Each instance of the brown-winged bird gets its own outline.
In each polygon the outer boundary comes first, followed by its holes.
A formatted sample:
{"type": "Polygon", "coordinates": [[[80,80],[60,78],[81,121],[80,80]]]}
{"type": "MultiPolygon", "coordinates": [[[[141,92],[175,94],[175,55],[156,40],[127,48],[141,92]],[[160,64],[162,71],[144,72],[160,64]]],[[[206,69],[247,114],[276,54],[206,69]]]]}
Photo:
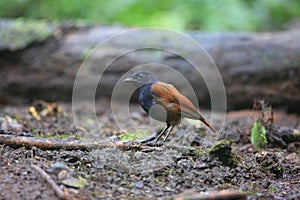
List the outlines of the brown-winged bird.
{"type": "Polygon", "coordinates": [[[147,114],[151,117],[159,121],[167,122],[167,126],[160,131],[158,135],[154,138],[154,142],[158,141],[162,135],[166,134],[163,141],[166,141],[170,133],[176,125],[180,123],[182,117],[191,118],[189,119],[199,120],[207,126],[214,132],[216,131],[205,118],[201,115],[199,110],[193,105],[189,99],[181,94],[173,85],[162,82],[157,80],[151,73],[147,72],[137,72],[124,80],[124,82],[133,83],[138,89],[138,97],[139,103],[147,114]]]}

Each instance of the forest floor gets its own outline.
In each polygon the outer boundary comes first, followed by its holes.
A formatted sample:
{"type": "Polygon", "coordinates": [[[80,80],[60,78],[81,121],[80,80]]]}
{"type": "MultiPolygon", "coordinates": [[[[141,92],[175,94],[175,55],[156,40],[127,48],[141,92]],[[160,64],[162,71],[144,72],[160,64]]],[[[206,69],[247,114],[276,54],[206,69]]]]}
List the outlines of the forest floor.
{"type": "MultiPolygon", "coordinates": [[[[206,128],[186,123],[180,125],[170,137],[169,144],[200,149],[199,152],[183,151],[164,145],[157,150],[147,152],[134,149],[126,150],[115,147],[85,150],[43,150],[38,148],[12,147],[0,142],[0,199],[59,199],[54,191],[33,166],[37,165],[47,173],[67,196],[79,199],[149,199],[192,198],[196,199],[204,192],[209,192],[225,190],[235,190],[246,194],[248,199],[300,199],[300,151],[299,142],[288,143],[286,147],[269,147],[260,152],[254,149],[250,141],[250,132],[257,113],[250,110],[228,112],[227,115],[222,139],[232,139],[230,155],[233,161],[229,163],[208,153],[209,148],[202,144],[203,138],[208,132],[206,128]]],[[[121,138],[126,132],[126,119],[122,130],[118,129],[109,108],[111,103],[107,100],[102,100],[97,103],[97,113],[99,124],[87,117],[85,126],[75,128],[71,110],[72,106],[68,103],[48,104],[39,101],[32,106],[3,106],[0,110],[0,127],[5,131],[0,134],[8,134],[18,136],[32,136],[42,138],[55,138],[59,140],[95,140],[103,138],[121,138]]],[[[286,127],[300,130],[300,117],[296,115],[275,111],[274,118],[274,124],[280,128],[286,127]]],[[[149,119],[137,105],[133,105],[131,109],[133,118],[137,125],[137,129],[146,129],[149,119]]]]}

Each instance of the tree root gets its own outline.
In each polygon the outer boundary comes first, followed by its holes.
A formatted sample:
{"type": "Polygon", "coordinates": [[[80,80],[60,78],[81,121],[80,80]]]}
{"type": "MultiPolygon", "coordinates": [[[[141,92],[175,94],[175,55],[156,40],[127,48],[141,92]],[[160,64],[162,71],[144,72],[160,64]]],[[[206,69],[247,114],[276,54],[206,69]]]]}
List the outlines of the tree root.
{"type": "Polygon", "coordinates": [[[65,200],[70,199],[68,194],[62,191],[60,188],[51,177],[50,175],[49,175],[42,169],[38,166],[36,165],[31,165],[33,169],[35,169],[49,185],[51,188],[59,198],[60,199],[65,200]]]}

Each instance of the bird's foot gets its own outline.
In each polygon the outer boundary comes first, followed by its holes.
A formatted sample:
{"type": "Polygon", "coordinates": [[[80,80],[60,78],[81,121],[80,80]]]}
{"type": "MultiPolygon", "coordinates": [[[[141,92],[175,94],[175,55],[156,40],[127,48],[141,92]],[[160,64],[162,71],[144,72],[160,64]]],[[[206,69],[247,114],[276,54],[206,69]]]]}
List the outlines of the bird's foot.
{"type": "Polygon", "coordinates": [[[155,140],[157,136],[157,134],[152,134],[154,135],[151,135],[145,138],[138,141],[139,143],[143,143],[146,144],[155,140]]]}
{"type": "Polygon", "coordinates": [[[160,147],[163,146],[164,142],[159,141],[156,139],[151,141],[150,141],[146,143],[144,143],[148,146],[156,147],[160,147]]]}
{"type": "Polygon", "coordinates": [[[152,146],[159,147],[163,145],[163,142],[159,141],[158,140],[157,136],[158,135],[154,134],[148,137],[138,141],[139,142],[148,146],[152,146]]]}

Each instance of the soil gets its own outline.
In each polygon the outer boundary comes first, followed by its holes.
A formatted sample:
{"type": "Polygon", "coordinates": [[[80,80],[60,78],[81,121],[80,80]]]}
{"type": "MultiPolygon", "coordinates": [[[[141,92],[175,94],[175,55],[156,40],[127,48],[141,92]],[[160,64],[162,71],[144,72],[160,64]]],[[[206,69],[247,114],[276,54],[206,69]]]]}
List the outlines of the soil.
{"type": "MultiPolygon", "coordinates": [[[[86,151],[74,150],[70,151],[62,150],[43,150],[36,148],[27,149],[23,147],[19,148],[14,148],[0,143],[0,199],[58,199],[55,193],[32,166],[32,164],[39,166],[54,179],[59,186],[73,198],[82,199],[165,199],[194,196],[202,192],[220,191],[226,189],[244,192],[248,199],[300,199],[300,156],[299,141],[288,143],[287,147],[267,148],[263,150],[255,150],[250,143],[250,131],[256,115],[259,114],[248,110],[228,113],[223,134],[220,139],[232,139],[227,149],[233,162],[224,162],[212,153],[208,153],[212,148],[202,146],[199,152],[178,151],[163,145],[161,151],[142,152],[135,150],[123,150],[116,148],[108,148],[86,151]]],[[[31,104],[17,107],[7,106],[1,108],[0,124],[2,129],[14,135],[63,138],[74,139],[98,139],[119,136],[127,131],[118,129],[109,110],[110,105],[108,100],[101,100],[98,104],[97,113],[101,128],[92,121],[87,118],[85,126],[75,128],[71,110],[71,105],[67,103],[59,103],[50,109],[48,113],[43,112],[47,104],[43,104],[40,110],[35,103],[36,112],[41,116],[40,120],[29,111],[31,104]]],[[[208,129],[199,127],[199,125],[183,124],[170,137],[169,143],[196,147],[203,143],[203,134],[208,129]]],[[[296,115],[288,115],[282,112],[275,111],[274,123],[279,127],[300,128],[300,117],[296,115]]],[[[149,119],[137,105],[132,105],[131,110],[138,127],[142,127],[146,129],[149,119]]],[[[126,127],[126,119],[123,126],[126,127]]]]}

